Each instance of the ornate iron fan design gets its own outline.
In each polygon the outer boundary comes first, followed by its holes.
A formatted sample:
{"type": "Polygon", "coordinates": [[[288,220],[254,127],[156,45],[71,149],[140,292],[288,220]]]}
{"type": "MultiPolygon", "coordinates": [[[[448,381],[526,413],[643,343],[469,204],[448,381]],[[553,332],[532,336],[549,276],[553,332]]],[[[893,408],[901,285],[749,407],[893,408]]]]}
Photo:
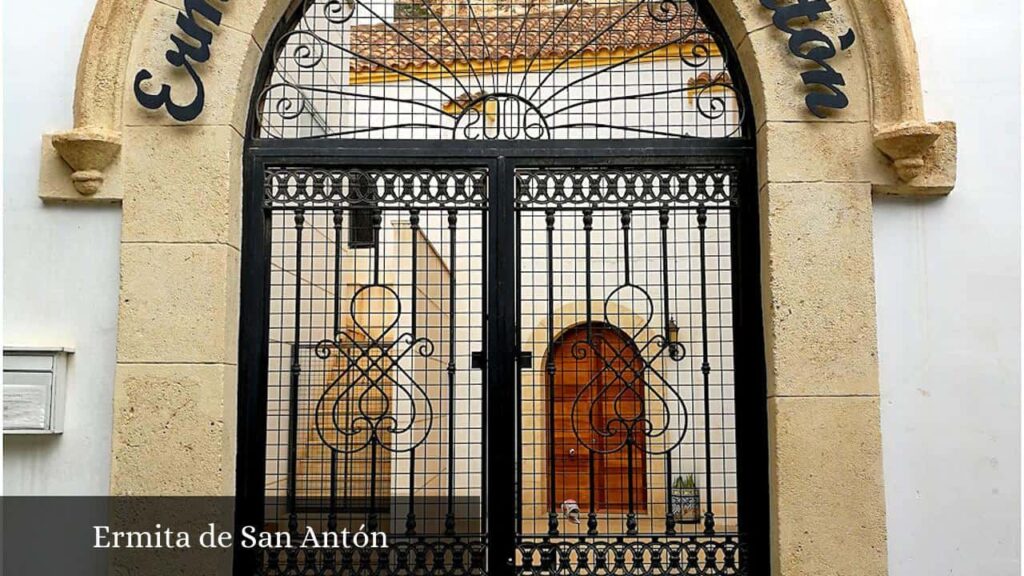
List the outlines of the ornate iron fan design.
{"type": "Polygon", "coordinates": [[[296,7],[291,26],[276,38],[271,53],[276,60],[257,98],[255,135],[262,138],[378,138],[383,139],[446,138],[478,140],[724,137],[741,136],[746,106],[729,73],[731,61],[727,42],[705,26],[690,0],[521,0],[501,3],[493,0],[302,0],[296,7]]]}

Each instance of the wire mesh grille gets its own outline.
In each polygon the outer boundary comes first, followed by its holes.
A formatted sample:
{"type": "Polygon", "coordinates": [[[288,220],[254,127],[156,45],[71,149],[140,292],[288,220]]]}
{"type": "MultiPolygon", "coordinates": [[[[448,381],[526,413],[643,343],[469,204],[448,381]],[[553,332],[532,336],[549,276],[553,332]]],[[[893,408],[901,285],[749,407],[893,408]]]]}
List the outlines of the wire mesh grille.
{"type": "Polygon", "coordinates": [[[265,170],[265,204],[270,231],[270,311],[265,502],[264,516],[267,529],[295,532],[300,526],[335,531],[342,528],[380,530],[393,537],[390,551],[325,550],[307,553],[296,550],[266,549],[260,556],[261,574],[318,572],[329,567],[388,566],[399,572],[402,566],[462,566],[469,574],[482,572],[485,545],[484,450],[485,373],[473,366],[473,353],[483,348],[485,303],[487,175],[485,170],[308,169],[280,167],[265,170]]]}
{"type": "Polygon", "coordinates": [[[690,0],[335,0],[303,0],[295,6],[291,27],[276,40],[271,53],[276,56],[257,100],[255,135],[260,138],[470,139],[474,140],[723,137],[741,136],[745,107],[730,72],[729,43],[706,26],[690,0]]]}
{"type": "Polygon", "coordinates": [[[740,574],[744,566],[737,493],[736,452],[733,237],[739,175],[732,167],[694,164],[684,168],[518,168],[512,179],[514,221],[489,232],[490,175],[486,169],[268,167],[264,172],[264,206],[270,233],[270,309],[264,528],[294,532],[302,525],[328,530],[361,525],[393,536],[389,551],[262,549],[260,574],[293,574],[330,569],[382,573],[488,573],[488,502],[515,507],[516,553],[511,563],[518,574],[740,574]],[[514,494],[487,495],[487,388],[486,340],[489,310],[515,307],[517,336],[516,419],[516,478],[514,494]],[[492,246],[515,253],[515,301],[493,302],[487,281],[489,233],[499,234],[492,246]]]}
{"type": "Polygon", "coordinates": [[[729,169],[696,167],[684,170],[568,168],[521,170],[516,174],[520,364],[520,477],[518,561],[521,573],[736,573],[740,567],[737,502],[732,250],[733,209],[737,204],[737,174],[729,169]]]}

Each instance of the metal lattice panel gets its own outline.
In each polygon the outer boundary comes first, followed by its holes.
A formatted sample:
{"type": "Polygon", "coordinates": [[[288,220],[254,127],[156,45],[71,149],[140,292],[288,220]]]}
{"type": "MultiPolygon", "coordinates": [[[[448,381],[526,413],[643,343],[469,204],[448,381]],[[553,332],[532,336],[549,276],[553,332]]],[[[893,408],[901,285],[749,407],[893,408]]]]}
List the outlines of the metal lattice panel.
{"type": "Polygon", "coordinates": [[[251,114],[244,256],[251,272],[243,275],[242,411],[259,422],[240,433],[240,498],[245,519],[270,531],[365,529],[389,533],[389,549],[304,550],[268,548],[238,553],[240,573],[297,576],[308,574],[559,576],[742,576],[764,565],[761,439],[764,385],[757,265],[757,221],[748,99],[731,48],[700,0],[296,0],[266,50],[251,114]]]}
{"type": "Polygon", "coordinates": [[[480,573],[486,544],[483,466],[484,374],[474,366],[473,353],[483,347],[487,170],[369,169],[329,170],[269,167],[264,174],[264,197],[270,236],[270,308],[264,529],[293,531],[309,526],[319,530],[358,529],[381,530],[393,537],[389,551],[310,551],[267,549],[259,554],[259,574],[302,574],[381,563],[392,569],[446,564],[448,573],[480,573]]]}
{"type": "Polygon", "coordinates": [[[727,41],[707,26],[689,0],[351,0],[303,0],[294,7],[290,25],[278,34],[269,52],[274,58],[256,102],[254,136],[267,139],[330,138],[515,140],[521,139],[718,138],[742,136],[746,107],[729,69],[733,60],[727,41]]]}
{"type": "Polygon", "coordinates": [[[521,573],[736,574],[742,567],[738,519],[733,316],[732,229],[738,179],[734,169],[564,168],[519,170],[516,175],[519,346],[525,356],[520,365],[518,564],[521,573]]]}

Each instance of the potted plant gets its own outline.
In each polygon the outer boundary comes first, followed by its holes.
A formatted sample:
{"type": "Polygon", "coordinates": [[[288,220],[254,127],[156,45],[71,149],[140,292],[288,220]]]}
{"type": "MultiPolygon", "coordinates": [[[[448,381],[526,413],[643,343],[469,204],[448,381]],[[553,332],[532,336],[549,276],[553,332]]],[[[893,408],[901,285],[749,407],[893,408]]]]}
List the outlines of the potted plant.
{"type": "Polygon", "coordinates": [[[673,482],[671,500],[672,511],[676,521],[682,523],[700,523],[700,497],[694,476],[690,474],[685,476],[677,476],[673,482]]]}

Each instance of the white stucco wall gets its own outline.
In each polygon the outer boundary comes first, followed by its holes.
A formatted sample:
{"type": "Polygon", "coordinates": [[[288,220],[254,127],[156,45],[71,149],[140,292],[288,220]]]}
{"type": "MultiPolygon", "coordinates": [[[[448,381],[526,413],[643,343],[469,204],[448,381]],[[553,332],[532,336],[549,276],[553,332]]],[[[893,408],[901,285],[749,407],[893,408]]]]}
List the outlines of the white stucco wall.
{"type": "Polygon", "coordinates": [[[4,489],[6,494],[48,493],[65,494],[107,494],[109,485],[113,376],[115,361],[120,215],[119,207],[44,206],[37,196],[41,134],[71,128],[75,69],[94,0],[51,0],[47,2],[3,3],[4,113],[3,183],[4,187],[4,345],[58,345],[76,348],[69,364],[67,404],[64,435],[57,437],[4,437],[4,489]]]}
{"type": "MultiPolygon", "coordinates": [[[[1019,572],[1019,187],[1019,3],[1015,0],[992,0],[983,8],[951,0],[906,0],[915,26],[929,118],[957,120],[960,131],[960,185],[950,198],[928,201],[876,200],[875,243],[890,566],[892,576],[1011,574],[1019,572]]],[[[44,207],[36,197],[40,134],[70,128],[75,68],[93,0],[4,3],[4,344],[57,344],[74,346],[65,434],[59,438],[5,438],[4,487],[7,493],[103,493],[107,490],[118,277],[119,208],[44,207]]]]}
{"type": "Polygon", "coordinates": [[[983,5],[945,0],[906,0],[918,45],[928,119],[957,121],[959,129],[959,185],[949,198],[924,202],[875,201],[875,247],[890,572],[893,576],[989,574],[1007,576],[1020,573],[1019,475],[1020,353],[1020,197],[1019,0],[994,0],[983,5]]]}

